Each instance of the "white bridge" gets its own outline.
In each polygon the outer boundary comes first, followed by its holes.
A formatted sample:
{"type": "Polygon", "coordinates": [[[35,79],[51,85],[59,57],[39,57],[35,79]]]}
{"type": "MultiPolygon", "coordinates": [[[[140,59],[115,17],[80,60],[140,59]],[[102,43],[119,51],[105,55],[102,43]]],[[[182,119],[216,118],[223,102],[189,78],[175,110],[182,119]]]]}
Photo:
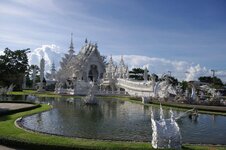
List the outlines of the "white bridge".
{"type": "MultiPolygon", "coordinates": [[[[170,94],[168,93],[175,94],[176,96],[174,88],[167,81],[161,81],[157,82],[151,81],[141,81],[123,78],[117,78],[113,80],[103,80],[96,84],[95,91],[95,95],[126,95],[142,97],[159,97],[161,98],[166,97],[170,94]]],[[[80,95],[86,95],[90,87],[90,83],[89,82],[85,82],[81,80],[82,81],[76,81],[74,84],[73,88],[57,88],[56,87],[55,92],[59,94],[80,95]]]]}
{"type": "Polygon", "coordinates": [[[124,89],[127,94],[132,96],[147,97],[153,97],[154,95],[154,84],[152,82],[148,81],[149,82],[141,81],[136,81],[125,79],[118,78],[116,84],[117,87],[120,88],[124,89]]]}

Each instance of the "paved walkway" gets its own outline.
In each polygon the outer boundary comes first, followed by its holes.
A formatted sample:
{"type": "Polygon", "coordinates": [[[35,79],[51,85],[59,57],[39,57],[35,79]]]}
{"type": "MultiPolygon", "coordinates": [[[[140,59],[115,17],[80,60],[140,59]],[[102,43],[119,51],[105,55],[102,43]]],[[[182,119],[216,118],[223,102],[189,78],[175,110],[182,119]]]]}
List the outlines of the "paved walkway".
{"type": "MultiPolygon", "coordinates": [[[[34,105],[34,104],[18,103],[0,103],[0,115],[1,113],[1,112],[5,112],[19,109],[33,107],[34,105]]],[[[0,145],[0,150],[23,150],[21,149],[15,148],[11,148],[6,146],[0,145]]]]}
{"type": "Polygon", "coordinates": [[[0,145],[0,150],[23,150],[21,149],[17,149],[11,148],[6,146],[0,145]]]}
{"type": "Polygon", "coordinates": [[[33,104],[19,103],[0,103],[0,113],[3,112],[5,112],[19,109],[32,107],[35,105],[33,104]]]}

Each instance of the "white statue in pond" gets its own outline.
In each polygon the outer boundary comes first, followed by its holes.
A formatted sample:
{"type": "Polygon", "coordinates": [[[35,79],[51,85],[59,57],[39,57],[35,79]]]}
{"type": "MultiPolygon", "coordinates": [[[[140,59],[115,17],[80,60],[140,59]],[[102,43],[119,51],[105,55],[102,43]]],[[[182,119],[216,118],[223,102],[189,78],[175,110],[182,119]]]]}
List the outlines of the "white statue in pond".
{"type": "Polygon", "coordinates": [[[158,121],[154,119],[154,115],[152,110],[151,108],[151,113],[152,131],[152,147],[155,148],[163,148],[163,149],[167,148],[176,149],[180,149],[182,144],[181,139],[182,139],[181,137],[180,130],[173,113],[171,109],[170,112],[170,118],[168,119],[164,119],[163,110],[161,104],[160,106],[160,120],[158,120],[158,121]]]}
{"type": "Polygon", "coordinates": [[[87,96],[86,96],[83,98],[82,98],[85,104],[97,104],[97,100],[94,94],[95,94],[94,91],[95,93],[95,89],[94,82],[91,82],[90,84],[90,88],[88,93],[87,96]]]}

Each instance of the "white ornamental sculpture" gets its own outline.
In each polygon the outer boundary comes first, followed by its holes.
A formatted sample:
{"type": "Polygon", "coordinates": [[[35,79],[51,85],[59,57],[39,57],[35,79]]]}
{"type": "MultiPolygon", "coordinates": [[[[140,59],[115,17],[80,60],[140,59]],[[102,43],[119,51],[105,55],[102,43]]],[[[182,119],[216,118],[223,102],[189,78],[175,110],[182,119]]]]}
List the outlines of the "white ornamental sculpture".
{"type": "Polygon", "coordinates": [[[35,82],[36,78],[37,68],[38,67],[34,66],[32,76],[32,88],[35,89],[36,81],[35,82]]]}
{"type": "Polygon", "coordinates": [[[147,82],[148,74],[147,66],[146,68],[145,66],[144,72],[143,79],[144,77],[144,82],[147,82]]]}
{"type": "Polygon", "coordinates": [[[160,119],[159,120],[155,120],[154,115],[152,108],[151,109],[151,113],[152,131],[152,147],[156,149],[167,149],[165,148],[174,149],[181,149],[182,142],[182,138],[180,133],[180,129],[177,123],[172,110],[170,110],[170,118],[166,119],[164,118],[163,111],[161,104],[160,105],[160,111],[159,115],[160,119]]]}
{"type": "Polygon", "coordinates": [[[40,92],[45,91],[43,87],[44,71],[45,67],[45,61],[43,57],[40,62],[40,83],[38,91],[40,92]]]}

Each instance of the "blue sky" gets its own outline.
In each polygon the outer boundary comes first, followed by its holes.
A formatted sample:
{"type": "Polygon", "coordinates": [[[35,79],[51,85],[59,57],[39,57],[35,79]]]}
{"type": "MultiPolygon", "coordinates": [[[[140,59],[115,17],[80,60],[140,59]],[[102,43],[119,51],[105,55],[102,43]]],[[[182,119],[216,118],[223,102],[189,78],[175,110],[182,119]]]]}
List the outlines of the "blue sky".
{"type": "Polygon", "coordinates": [[[86,37],[93,42],[98,42],[100,52],[104,55],[139,55],[157,58],[162,58],[173,61],[175,60],[188,62],[192,64],[199,64],[210,69],[226,70],[226,0],[122,0],[62,0],[5,0],[0,0],[0,50],[4,50],[5,46],[14,49],[21,49],[29,47],[32,51],[44,45],[56,44],[60,52],[64,53],[68,50],[70,38],[70,33],[74,32],[74,42],[76,51],[79,51],[86,37]]]}

